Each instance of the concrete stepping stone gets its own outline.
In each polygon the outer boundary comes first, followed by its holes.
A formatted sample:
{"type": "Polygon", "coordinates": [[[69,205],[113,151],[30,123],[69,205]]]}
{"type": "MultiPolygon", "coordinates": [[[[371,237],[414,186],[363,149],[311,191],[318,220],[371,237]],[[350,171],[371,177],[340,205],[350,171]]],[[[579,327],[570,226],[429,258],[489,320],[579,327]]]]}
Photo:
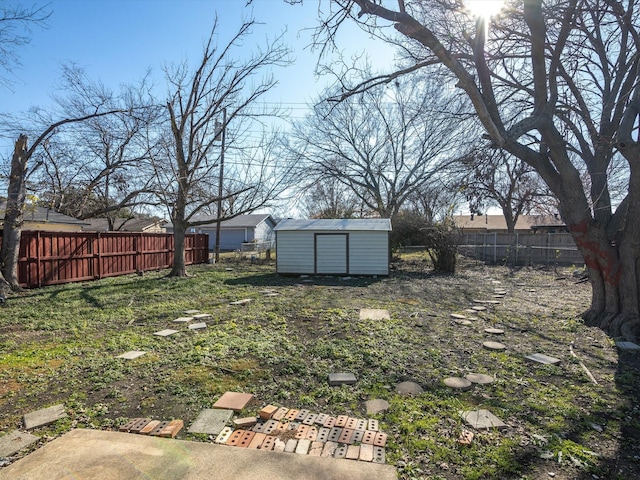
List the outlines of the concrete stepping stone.
{"type": "Polygon", "coordinates": [[[207,328],[207,324],[204,322],[202,322],[200,323],[191,324],[187,327],[191,330],[196,330],[203,329],[207,328]]]}
{"type": "Polygon", "coordinates": [[[524,356],[528,360],[539,363],[544,364],[550,365],[559,363],[561,360],[557,358],[553,357],[540,353],[533,354],[524,356]]]}
{"type": "Polygon", "coordinates": [[[481,312],[481,311],[485,311],[488,309],[484,306],[474,306],[470,308],[474,311],[481,312]]]}
{"type": "Polygon", "coordinates": [[[153,335],[157,336],[166,337],[174,334],[179,332],[177,330],[169,329],[165,329],[157,332],[154,332],[153,335]]]}
{"type": "Polygon", "coordinates": [[[380,413],[388,411],[390,406],[388,401],[381,399],[375,399],[371,400],[364,401],[365,408],[368,415],[380,413]]]}
{"type": "Polygon", "coordinates": [[[117,358],[127,359],[130,360],[135,359],[142,356],[146,354],[146,352],[144,351],[130,351],[116,357],[117,358]]]}
{"type": "Polygon", "coordinates": [[[244,299],[239,300],[232,302],[230,302],[229,305],[244,305],[251,302],[251,299],[246,298],[244,299]]]}
{"type": "Polygon", "coordinates": [[[484,374],[471,373],[464,376],[466,377],[464,378],[471,382],[477,384],[489,384],[494,382],[494,378],[492,376],[484,374]]]}
{"type": "Polygon", "coordinates": [[[462,420],[472,427],[479,430],[484,429],[504,428],[507,426],[504,422],[487,410],[481,409],[482,410],[466,411],[461,413],[462,420]]]}
{"type": "Polygon", "coordinates": [[[8,457],[25,448],[31,445],[37,441],[40,438],[27,432],[22,432],[18,430],[13,431],[0,437],[0,457],[8,457]]]}
{"type": "Polygon", "coordinates": [[[196,314],[192,317],[196,320],[200,320],[208,318],[211,318],[212,316],[211,314],[203,313],[199,313],[201,314],[196,314]]]}
{"type": "Polygon", "coordinates": [[[456,319],[464,320],[468,318],[466,316],[461,314],[451,313],[450,316],[451,318],[456,319]]]}
{"type": "Polygon", "coordinates": [[[360,309],[359,316],[359,320],[368,320],[366,319],[375,320],[390,320],[390,315],[388,310],[380,309],[360,309]]]}
{"type": "Polygon", "coordinates": [[[29,430],[34,428],[52,423],[62,418],[68,417],[62,404],[58,404],[50,407],[25,414],[23,418],[25,429],[29,430]]]}
{"type": "Polygon", "coordinates": [[[640,350],[640,346],[632,342],[624,341],[618,341],[620,342],[616,342],[616,347],[622,350],[631,351],[636,351],[640,350]]]}
{"type": "Polygon", "coordinates": [[[396,392],[402,395],[418,395],[424,392],[423,388],[418,384],[414,382],[410,381],[406,381],[400,383],[396,385],[396,392]]]}
{"type": "Polygon", "coordinates": [[[443,382],[447,387],[459,390],[466,390],[470,389],[473,385],[471,381],[465,378],[455,377],[444,378],[443,382]]]}
{"type": "Polygon", "coordinates": [[[218,409],[206,409],[201,411],[195,420],[191,425],[188,430],[189,433],[203,433],[213,435],[219,435],[227,424],[231,419],[234,413],[234,410],[218,409]]]}
{"type": "Polygon", "coordinates": [[[467,319],[456,319],[455,322],[456,324],[464,326],[468,326],[473,325],[473,322],[467,319]]]}
{"type": "Polygon", "coordinates": [[[193,316],[188,316],[190,317],[180,317],[173,320],[173,322],[178,323],[187,323],[191,322],[194,318],[193,316]]]}
{"type": "Polygon", "coordinates": [[[503,329],[493,328],[486,328],[484,331],[487,333],[496,335],[500,335],[504,334],[505,331],[503,329]]]}
{"type": "Polygon", "coordinates": [[[499,342],[489,341],[485,341],[487,342],[483,342],[483,347],[487,349],[492,350],[498,351],[507,349],[505,345],[499,342]]]}
{"type": "Polygon", "coordinates": [[[247,405],[247,404],[253,400],[254,396],[255,395],[247,393],[231,392],[226,392],[214,403],[213,408],[216,409],[223,409],[232,410],[236,412],[242,411],[247,405]]]}
{"type": "Polygon", "coordinates": [[[330,386],[348,385],[352,385],[356,383],[357,379],[353,373],[331,373],[328,377],[328,382],[330,386]]]}
{"type": "Polygon", "coordinates": [[[195,309],[189,309],[191,310],[186,310],[183,312],[187,315],[192,315],[200,313],[200,311],[195,309]]]}

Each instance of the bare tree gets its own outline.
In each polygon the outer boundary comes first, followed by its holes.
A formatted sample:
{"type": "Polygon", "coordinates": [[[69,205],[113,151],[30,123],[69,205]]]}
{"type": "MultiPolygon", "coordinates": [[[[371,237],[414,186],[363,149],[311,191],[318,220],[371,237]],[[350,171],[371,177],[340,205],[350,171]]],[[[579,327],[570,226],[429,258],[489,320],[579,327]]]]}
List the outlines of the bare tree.
{"type": "MultiPolygon", "coordinates": [[[[492,22],[474,18],[457,2],[433,0],[420,2],[355,0],[332,0],[332,15],[320,26],[318,40],[330,41],[343,21],[359,21],[364,27],[377,31],[391,24],[406,40],[404,53],[408,63],[404,70],[388,75],[394,77],[426,64],[438,64],[449,72],[458,87],[470,100],[490,142],[528,164],[544,181],[559,203],[559,210],[586,262],[593,292],[590,309],[583,315],[588,324],[598,326],[611,335],[635,339],[640,329],[640,191],[640,143],[636,134],[640,112],[640,30],[636,2],[612,2],[605,0],[573,0],[547,3],[540,0],[508,3],[503,13],[492,22]],[[619,205],[613,205],[609,182],[610,165],[618,155],[626,159],[627,191],[619,205]],[[582,172],[589,176],[588,189],[584,188],[582,172]]],[[[352,87],[341,95],[366,88],[366,82],[352,87]]]]}
{"type": "Polygon", "coordinates": [[[484,148],[473,152],[460,162],[465,168],[461,173],[461,177],[457,181],[460,189],[464,194],[469,205],[471,212],[481,214],[486,207],[497,204],[502,211],[509,233],[514,233],[516,223],[520,215],[530,213],[539,204],[542,197],[549,198],[545,188],[538,176],[528,164],[504,151],[484,148]]]}
{"type": "Polygon", "coordinates": [[[21,58],[18,52],[19,49],[30,42],[31,27],[42,27],[46,26],[46,20],[50,17],[50,12],[48,6],[38,7],[39,6],[24,7],[17,4],[9,5],[4,2],[0,6],[0,69],[7,73],[0,75],[0,85],[7,87],[13,82],[7,75],[11,75],[14,68],[21,65],[21,58]]]}
{"type": "Polygon", "coordinates": [[[156,193],[162,204],[166,205],[173,225],[175,242],[174,262],[170,276],[185,276],[184,238],[186,230],[199,224],[194,218],[216,204],[221,207],[217,214],[220,220],[252,211],[265,205],[286,188],[283,180],[286,175],[280,175],[280,156],[274,153],[275,143],[266,139],[251,147],[246,142],[246,122],[277,113],[273,111],[256,113],[256,102],[277,83],[268,72],[270,68],[289,64],[288,51],[277,38],[244,60],[237,60],[232,56],[240,51],[242,43],[251,32],[253,21],[243,24],[231,40],[220,48],[214,40],[218,37],[216,20],[199,63],[192,72],[187,63],[166,70],[166,77],[171,93],[166,103],[167,135],[162,136],[153,163],[156,174],[156,193]],[[229,209],[226,215],[222,210],[223,201],[229,209]],[[256,78],[262,71],[268,71],[264,77],[256,78]]]}
{"type": "Polygon", "coordinates": [[[310,218],[325,218],[329,219],[344,218],[358,218],[366,216],[370,213],[352,191],[336,180],[331,178],[322,179],[305,189],[302,198],[302,210],[305,215],[310,218]]]}
{"type": "Polygon", "coordinates": [[[295,126],[292,136],[295,140],[289,147],[313,185],[320,180],[330,179],[340,182],[364,204],[368,210],[384,218],[389,218],[396,214],[407,200],[426,183],[435,181],[444,166],[453,159],[459,146],[464,122],[454,120],[456,114],[463,115],[462,107],[435,84],[421,89],[409,82],[401,85],[398,80],[393,86],[370,89],[358,96],[351,96],[338,103],[321,102],[316,106],[314,114],[295,126]]]}

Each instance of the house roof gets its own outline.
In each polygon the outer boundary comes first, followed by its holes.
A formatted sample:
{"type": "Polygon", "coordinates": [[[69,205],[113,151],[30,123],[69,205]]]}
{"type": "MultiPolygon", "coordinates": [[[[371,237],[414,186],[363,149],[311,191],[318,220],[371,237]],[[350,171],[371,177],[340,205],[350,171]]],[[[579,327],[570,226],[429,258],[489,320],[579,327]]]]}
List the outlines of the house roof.
{"type": "MultiPolygon", "coordinates": [[[[507,230],[506,222],[503,215],[474,215],[466,214],[452,217],[457,227],[462,229],[503,230],[507,230]]],[[[557,226],[564,226],[564,222],[559,218],[553,215],[520,215],[515,226],[515,230],[529,230],[541,227],[557,226]]]]}
{"type": "MultiPolygon", "coordinates": [[[[55,210],[34,206],[27,206],[24,211],[24,220],[28,222],[41,223],[51,223],[77,225],[88,225],[86,222],[54,211],[55,210]]],[[[6,208],[6,202],[0,203],[0,221],[4,220],[6,208]]]]}
{"type": "Polygon", "coordinates": [[[350,230],[365,231],[391,231],[391,223],[390,219],[285,219],[278,223],[274,229],[276,231],[290,231],[294,230],[299,231],[310,231],[314,230],[333,231],[346,231],[350,230]]]}
{"type": "MultiPolygon", "coordinates": [[[[220,222],[221,228],[231,229],[236,228],[256,228],[260,223],[268,221],[274,226],[276,222],[270,214],[249,214],[247,215],[242,215],[220,222]]],[[[217,217],[214,215],[201,215],[197,216],[194,216],[190,221],[194,223],[197,222],[199,227],[203,227],[216,224],[217,217]]],[[[172,228],[172,222],[164,223],[164,227],[172,228]]]]}
{"type": "MultiPolygon", "coordinates": [[[[114,225],[114,229],[120,231],[134,231],[139,232],[149,227],[162,222],[162,220],[155,218],[140,218],[122,219],[120,218],[115,220],[114,225]]],[[[88,231],[108,231],[108,222],[106,218],[94,218],[92,219],[87,219],[88,226],[83,227],[83,230],[88,231]]]]}

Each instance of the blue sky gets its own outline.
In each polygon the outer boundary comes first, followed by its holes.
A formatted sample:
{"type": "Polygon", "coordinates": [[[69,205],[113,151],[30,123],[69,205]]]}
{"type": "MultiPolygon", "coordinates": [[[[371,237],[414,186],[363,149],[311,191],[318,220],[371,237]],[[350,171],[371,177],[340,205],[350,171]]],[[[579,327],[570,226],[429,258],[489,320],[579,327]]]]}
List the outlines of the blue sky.
{"type": "MultiPolygon", "coordinates": [[[[254,0],[252,5],[246,6],[246,0],[52,0],[49,5],[52,12],[46,29],[33,29],[31,43],[19,50],[23,65],[13,70],[11,87],[0,90],[0,112],[14,114],[36,106],[44,107],[51,102],[50,96],[55,92],[60,76],[60,64],[73,62],[84,68],[90,78],[99,80],[116,90],[119,84],[134,82],[142,77],[149,68],[153,71],[160,92],[163,85],[161,66],[168,63],[179,63],[186,59],[193,64],[199,61],[203,43],[208,37],[216,14],[219,20],[220,40],[222,44],[236,33],[243,20],[252,18],[265,24],[257,26],[246,42],[248,52],[258,44],[264,44],[266,38],[287,30],[286,41],[294,50],[295,65],[274,72],[281,83],[269,96],[268,101],[305,102],[315,97],[326,83],[328,79],[318,79],[313,75],[317,54],[304,47],[310,44],[311,34],[308,29],[317,25],[318,0],[306,0],[304,5],[290,5],[281,0],[254,0]]],[[[345,49],[366,43],[367,36],[354,27],[343,34],[345,49]]],[[[378,59],[385,46],[378,42],[369,44],[374,46],[378,59]]],[[[385,59],[391,62],[390,52],[385,59]]]]}

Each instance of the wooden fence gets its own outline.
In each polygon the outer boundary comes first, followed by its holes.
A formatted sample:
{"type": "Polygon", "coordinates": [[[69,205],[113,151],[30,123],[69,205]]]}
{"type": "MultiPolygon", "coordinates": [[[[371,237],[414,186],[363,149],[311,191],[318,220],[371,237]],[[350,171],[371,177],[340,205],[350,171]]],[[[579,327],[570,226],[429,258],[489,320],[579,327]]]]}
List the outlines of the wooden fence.
{"type": "MultiPolygon", "coordinates": [[[[21,285],[28,288],[56,284],[91,280],[152,270],[156,270],[171,267],[174,256],[174,243],[172,234],[163,234],[128,232],[70,232],[22,231],[18,268],[18,279],[21,285]]],[[[208,263],[208,234],[187,234],[185,238],[185,264],[208,263]]]]}
{"type": "Polygon", "coordinates": [[[467,256],[491,263],[497,263],[511,265],[533,265],[537,264],[554,265],[583,265],[584,261],[582,255],[577,249],[571,235],[567,233],[527,233],[517,234],[495,233],[464,233],[459,248],[459,252],[467,256]]]}

